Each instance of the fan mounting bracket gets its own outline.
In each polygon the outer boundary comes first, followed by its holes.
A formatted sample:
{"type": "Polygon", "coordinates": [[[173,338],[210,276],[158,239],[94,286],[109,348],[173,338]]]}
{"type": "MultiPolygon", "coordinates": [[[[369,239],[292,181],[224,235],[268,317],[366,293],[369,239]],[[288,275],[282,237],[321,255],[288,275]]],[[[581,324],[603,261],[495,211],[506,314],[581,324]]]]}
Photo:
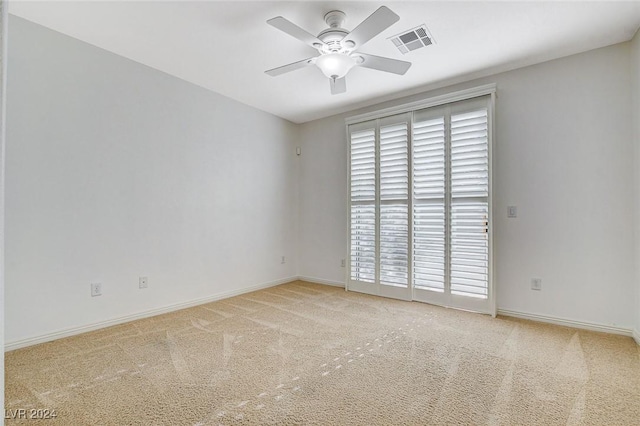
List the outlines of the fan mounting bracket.
{"type": "Polygon", "coordinates": [[[324,19],[327,25],[331,28],[341,28],[342,24],[346,18],[346,14],[344,12],[337,10],[333,10],[325,14],[324,19]]]}

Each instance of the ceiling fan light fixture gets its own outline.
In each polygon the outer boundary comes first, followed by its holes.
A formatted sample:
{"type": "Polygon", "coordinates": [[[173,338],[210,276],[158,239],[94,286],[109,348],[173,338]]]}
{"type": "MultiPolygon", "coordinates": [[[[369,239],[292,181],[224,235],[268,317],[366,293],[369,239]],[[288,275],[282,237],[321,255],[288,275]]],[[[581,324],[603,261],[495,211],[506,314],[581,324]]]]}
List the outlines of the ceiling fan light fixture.
{"type": "Polygon", "coordinates": [[[402,75],[406,73],[411,64],[410,62],[361,53],[358,50],[367,42],[381,33],[399,20],[399,16],[386,7],[382,5],[351,31],[342,28],[342,24],[346,17],[344,11],[332,10],[325,15],[325,22],[330,26],[315,36],[288,20],[280,16],[267,20],[268,24],[284,32],[310,46],[318,50],[319,55],[265,71],[267,75],[276,76],[315,64],[330,81],[331,95],[340,94],[346,91],[345,75],[355,66],[402,75]]]}
{"type": "Polygon", "coordinates": [[[345,76],[354,65],[356,65],[356,61],[349,55],[338,53],[330,53],[319,56],[316,60],[316,64],[326,77],[333,79],[341,78],[345,76]]]}

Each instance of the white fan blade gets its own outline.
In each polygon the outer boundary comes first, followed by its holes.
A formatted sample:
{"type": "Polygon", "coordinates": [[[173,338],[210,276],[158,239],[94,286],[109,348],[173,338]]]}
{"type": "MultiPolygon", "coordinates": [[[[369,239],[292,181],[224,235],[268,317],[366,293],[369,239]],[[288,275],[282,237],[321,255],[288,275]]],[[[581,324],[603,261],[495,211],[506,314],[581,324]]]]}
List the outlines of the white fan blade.
{"type": "Polygon", "coordinates": [[[351,45],[351,41],[354,44],[355,48],[359,48],[371,39],[389,27],[400,19],[399,16],[383,5],[361,23],[356,28],[343,38],[342,42],[351,45]]]}
{"type": "Polygon", "coordinates": [[[346,79],[347,78],[343,77],[342,78],[334,79],[330,79],[330,84],[331,94],[334,94],[333,95],[342,93],[346,92],[346,79]]]}
{"type": "Polygon", "coordinates": [[[271,76],[276,76],[292,71],[303,68],[310,65],[314,64],[315,60],[315,57],[310,58],[279,67],[265,71],[265,73],[271,76]]]}
{"type": "Polygon", "coordinates": [[[274,27],[311,46],[315,48],[319,48],[325,45],[323,42],[313,35],[286,19],[281,16],[280,16],[267,20],[266,22],[274,27]]]}
{"type": "Polygon", "coordinates": [[[411,66],[411,62],[397,60],[389,58],[366,54],[358,52],[353,56],[358,56],[362,57],[363,61],[357,65],[368,68],[387,72],[402,75],[404,75],[411,66]]]}

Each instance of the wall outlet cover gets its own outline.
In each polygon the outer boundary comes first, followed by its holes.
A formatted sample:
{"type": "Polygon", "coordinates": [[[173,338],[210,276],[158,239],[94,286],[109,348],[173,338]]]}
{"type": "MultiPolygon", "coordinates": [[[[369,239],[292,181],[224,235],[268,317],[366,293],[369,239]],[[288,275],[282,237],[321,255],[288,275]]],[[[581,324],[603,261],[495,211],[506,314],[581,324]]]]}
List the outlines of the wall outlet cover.
{"type": "Polygon", "coordinates": [[[147,288],[148,286],[148,277],[139,277],[139,288],[142,289],[147,288]]]}
{"type": "Polygon", "coordinates": [[[542,288],[542,280],[538,278],[533,278],[531,281],[531,289],[534,290],[540,291],[542,288]]]}
{"type": "Polygon", "coordinates": [[[102,286],[101,283],[92,283],[90,284],[91,290],[91,296],[93,297],[100,296],[102,293],[101,288],[102,290],[102,286]]]}

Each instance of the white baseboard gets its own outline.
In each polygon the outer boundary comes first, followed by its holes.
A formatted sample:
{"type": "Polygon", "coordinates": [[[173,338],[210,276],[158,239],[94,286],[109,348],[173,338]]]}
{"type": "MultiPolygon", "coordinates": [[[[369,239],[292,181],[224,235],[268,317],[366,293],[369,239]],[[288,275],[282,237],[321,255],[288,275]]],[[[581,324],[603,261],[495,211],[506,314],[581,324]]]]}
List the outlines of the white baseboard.
{"type": "MultiPolygon", "coordinates": [[[[631,329],[624,328],[592,323],[542,315],[506,310],[502,309],[498,309],[498,315],[518,318],[547,323],[569,327],[594,331],[635,337],[631,329]]],[[[640,340],[636,337],[637,342],[640,340]]]]}
{"type": "Polygon", "coordinates": [[[5,352],[25,347],[87,332],[140,319],[146,318],[183,309],[220,300],[255,291],[268,288],[298,280],[298,276],[294,276],[239,289],[220,293],[207,297],[170,305],[120,317],[82,326],[58,331],[30,338],[9,342],[5,342],[4,348],[5,352]]]}
{"type": "Polygon", "coordinates": [[[345,284],[344,282],[328,280],[324,279],[306,276],[297,276],[298,280],[314,283],[321,284],[338,287],[343,288],[345,288],[345,284]]]}
{"type": "MultiPolygon", "coordinates": [[[[345,288],[345,283],[341,282],[306,276],[293,276],[240,289],[219,293],[211,296],[149,310],[108,320],[73,328],[58,331],[34,337],[5,343],[4,348],[5,352],[55,340],[140,319],[146,318],[220,300],[255,291],[299,280],[313,283],[345,288]]],[[[528,313],[498,309],[498,315],[518,318],[576,328],[622,335],[633,337],[638,345],[640,345],[640,331],[598,324],[528,313]]]]}

